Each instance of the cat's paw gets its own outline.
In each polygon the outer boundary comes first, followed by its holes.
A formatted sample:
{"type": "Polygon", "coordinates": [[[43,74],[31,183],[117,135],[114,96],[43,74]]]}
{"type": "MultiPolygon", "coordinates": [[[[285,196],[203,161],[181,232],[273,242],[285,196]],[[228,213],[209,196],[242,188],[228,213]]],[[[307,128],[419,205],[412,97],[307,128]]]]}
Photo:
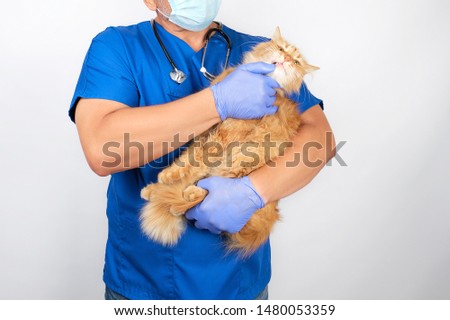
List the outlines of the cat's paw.
{"type": "Polygon", "coordinates": [[[140,195],[142,199],[149,201],[151,197],[151,195],[154,189],[155,184],[150,184],[148,185],[142,189],[140,195]]]}
{"type": "Polygon", "coordinates": [[[199,201],[204,199],[208,192],[204,189],[201,188],[194,185],[190,185],[192,186],[188,186],[183,192],[183,198],[188,201],[193,202],[199,201]]]}
{"type": "Polygon", "coordinates": [[[175,216],[164,210],[160,207],[152,205],[152,203],[148,203],[144,208],[141,214],[141,227],[144,233],[152,240],[166,246],[174,246],[178,241],[184,231],[186,226],[184,218],[181,216],[175,216]]]}
{"type": "Polygon", "coordinates": [[[158,177],[158,181],[159,183],[168,184],[173,184],[181,180],[185,175],[183,168],[178,167],[174,166],[172,166],[165,169],[161,172],[159,173],[158,177]]]}
{"type": "Polygon", "coordinates": [[[179,216],[184,215],[186,211],[190,209],[202,201],[206,196],[208,192],[205,190],[194,185],[190,185],[183,192],[183,197],[184,201],[178,201],[172,204],[169,209],[170,213],[175,216],[179,216]]]}

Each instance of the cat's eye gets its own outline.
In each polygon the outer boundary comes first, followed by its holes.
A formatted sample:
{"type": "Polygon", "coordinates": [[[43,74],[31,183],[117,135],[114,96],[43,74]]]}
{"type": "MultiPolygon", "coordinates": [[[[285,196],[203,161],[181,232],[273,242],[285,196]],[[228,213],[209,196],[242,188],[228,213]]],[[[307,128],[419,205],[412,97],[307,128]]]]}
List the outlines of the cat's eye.
{"type": "Polygon", "coordinates": [[[300,65],[300,62],[296,60],[294,61],[295,65],[300,65]]]}
{"type": "Polygon", "coordinates": [[[284,49],[280,46],[278,46],[280,52],[281,50],[283,53],[284,49]]]}

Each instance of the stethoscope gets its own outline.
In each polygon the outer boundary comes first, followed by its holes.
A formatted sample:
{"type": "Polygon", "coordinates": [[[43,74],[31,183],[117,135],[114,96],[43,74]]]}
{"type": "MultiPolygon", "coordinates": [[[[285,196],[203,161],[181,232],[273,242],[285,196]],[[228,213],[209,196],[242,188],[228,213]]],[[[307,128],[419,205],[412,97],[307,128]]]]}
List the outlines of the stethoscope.
{"type": "MultiPolygon", "coordinates": [[[[200,71],[209,81],[213,81],[215,78],[215,76],[208,72],[204,64],[209,41],[211,37],[213,32],[218,32],[225,40],[227,44],[227,49],[224,67],[225,70],[228,65],[229,58],[232,45],[231,41],[227,34],[222,30],[222,23],[217,23],[220,27],[209,29],[205,35],[205,45],[202,57],[200,71]]],[[[178,69],[173,60],[170,56],[158,33],[154,20],[151,21],[154,33],[167,59],[172,66],[172,70],[169,75],[171,79],[175,82],[179,84],[183,83],[187,78],[186,74],[182,71],[178,69]]]]}

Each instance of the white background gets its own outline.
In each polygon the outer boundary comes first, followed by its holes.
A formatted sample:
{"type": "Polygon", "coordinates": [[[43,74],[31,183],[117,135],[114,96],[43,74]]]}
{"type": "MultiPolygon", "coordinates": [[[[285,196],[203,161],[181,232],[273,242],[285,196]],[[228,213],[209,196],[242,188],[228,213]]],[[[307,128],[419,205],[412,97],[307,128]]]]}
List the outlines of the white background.
{"type": "MultiPolygon", "coordinates": [[[[322,67],[308,82],[312,92],[325,101],[326,111],[338,141],[348,141],[339,153],[348,166],[344,167],[334,160],[309,186],[281,202],[284,221],[278,224],[272,238],[273,254],[273,276],[270,286],[271,299],[450,299],[450,172],[448,168],[450,125],[450,2],[443,0],[341,0],[279,0],[224,0],[218,19],[235,29],[252,34],[270,36],[278,24],[287,39],[299,47],[311,63],[322,67]]],[[[105,197],[108,178],[99,178],[88,169],[81,150],[75,128],[66,114],[86,51],[94,35],[111,25],[127,25],[150,19],[153,15],[141,1],[119,0],[42,1],[3,1],[0,7],[0,118],[1,166],[0,193],[0,299],[101,299],[103,294],[102,271],[106,236],[105,197]]]]}

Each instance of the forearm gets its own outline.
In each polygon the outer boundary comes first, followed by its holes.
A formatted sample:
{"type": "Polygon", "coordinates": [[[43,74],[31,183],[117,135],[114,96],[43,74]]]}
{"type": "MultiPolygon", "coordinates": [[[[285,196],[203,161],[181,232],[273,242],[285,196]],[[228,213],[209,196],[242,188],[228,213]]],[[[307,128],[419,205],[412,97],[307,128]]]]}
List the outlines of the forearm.
{"type": "Polygon", "coordinates": [[[214,99],[209,89],[176,101],[162,105],[136,108],[124,107],[118,108],[111,112],[107,113],[96,122],[84,121],[83,117],[90,116],[77,109],[77,125],[84,151],[91,167],[95,172],[102,176],[117,172],[139,167],[172,151],[217,123],[220,119],[215,108],[214,99]]]}
{"type": "Polygon", "coordinates": [[[292,140],[292,147],[286,149],[284,155],[278,157],[271,165],[267,165],[251,173],[249,177],[258,192],[267,203],[281,199],[297,191],[307,185],[320,171],[325,165],[335,154],[335,141],[330,127],[325,118],[318,122],[314,121],[305,121],[301,126],[297,134],[292,140]]]}

